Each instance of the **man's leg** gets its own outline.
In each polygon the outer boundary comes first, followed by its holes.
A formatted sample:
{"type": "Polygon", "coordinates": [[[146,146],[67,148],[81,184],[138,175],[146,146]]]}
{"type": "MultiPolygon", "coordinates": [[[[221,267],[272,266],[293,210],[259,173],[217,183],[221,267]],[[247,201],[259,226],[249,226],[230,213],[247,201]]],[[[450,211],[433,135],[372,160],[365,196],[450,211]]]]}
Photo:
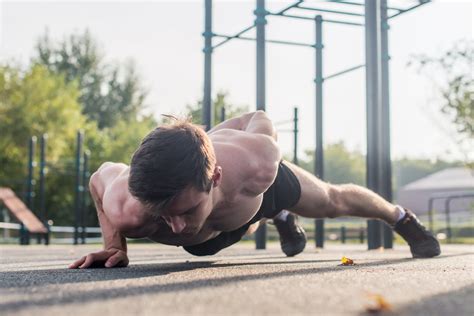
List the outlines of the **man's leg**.
{"type": "Polygon", "coordinates": [[[301,187],[301,197],[295,206],[289,210],[304,217],[316,218],[350,216],[380,219],[395,227],[395,228],[410,245],[412,253],[415,257],[420,257],[425,256],[430,257],[439,254],[439,244],[433,236],[428,232],[423,227],[412,212],[407,212],[403,215],[404,210],[390,203],[372,191],[360,186],[352,184],[334,185],[324,182],[305,170],[289,162],[283,162],[290,168],[299,180],[301,187]],[[421,244],[423,250],[417,250],[421,244]],[[401,227],[406,224],[410,227],[401,227]],[[431,249],[425,250],[426,246],[431,249]]]}
{"type": "Polygon", "coordinates": [[[399,212],[395,205],[391,204],[375,193],[363,187],[352,184],[334,185],[324,182],[305,170],[289,162],[283,162],[290,168],[299,180],[301,187],[301,197],[295,206],[290,209],[293,212],[304,217],[317,218],[323,218],[327,217],[332,218],[343,216],[352,216],[382,219],[391,225],[395,224],[399,216],[399,212]]]}

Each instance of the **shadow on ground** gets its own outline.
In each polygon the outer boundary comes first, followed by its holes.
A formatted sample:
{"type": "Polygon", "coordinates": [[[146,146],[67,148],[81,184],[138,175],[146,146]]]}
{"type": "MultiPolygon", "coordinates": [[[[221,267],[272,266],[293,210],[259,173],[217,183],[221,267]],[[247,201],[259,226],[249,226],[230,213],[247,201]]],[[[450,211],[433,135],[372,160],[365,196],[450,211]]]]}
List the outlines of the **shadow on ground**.
{"type": "MultiPolygon", "coordinates": [[[[203,288],[224,286],[232,283],[283,277],[342,271],[348,269],[359,269],[378,266],[400,264],[414,260],[410,257],[392,260],[383,260],[355,265],[349,267],[336,265],[339,260],[303,260],[265,261],[265,262],[250,260],[244,262],[222,263],[211,261],[156,264],[148,264],[134,265],[128,268],[116,269],[89,269],[79,270],[59,269],[18,271],[4,272],[0,273],[1,284],[0,288],[13,290],[18,289],[28,291],[29,287],[39,287],[54,284],[60,284],[114,280],[136,279],[153,276],[158,277],[171,273],[213,268],[213,269],[242,266],[279,265],[284,264],[289,266],[301,264],[316,264],[316,267],[308,267],[275,272],[255,273],[255,269],[248,269],[254,273],[241,274],[233,276],[218,277],[218,270],[215,278],[202,278],[196,280],[138,286],[131,286],[115,288],[71,291],[62,291],[61,296],[23,299],[0,304],[0,309],[4,312],[20,311],[32,306],[43,307],[60,304],[85,303],[110,299],[132,297],[147,294],[154,294],[193,290],[203,288]],[[334,262],[334,266],[328,267],[318,267],[317,262],[334,262]]],[[[448,257],[463,256],[470,253],[463,253],[438,257],[430,260],[436,260],[448,257]]],[[[466,295],[472,293],[472,287],[462,292],[466,295]]],[[[429,300],[425,303],[429,305],[429,300]]]]}
{"type": "MultiPolygon", "coordinates": [[[[454,315],[459,316],[470,316],[474,315],[474,304],[472,303],[474,296],[474,283],[454,291],[447,292],[434,295],[423,298],[422,300],[413,302],[400,308],[396,308],[392,312],[387,314],[400,315],[453,315],[453,311],[456,311],[454,315]]],[[[372,313],[364,312],[359,315],[364,316],[375,315],[372,313]]]]}

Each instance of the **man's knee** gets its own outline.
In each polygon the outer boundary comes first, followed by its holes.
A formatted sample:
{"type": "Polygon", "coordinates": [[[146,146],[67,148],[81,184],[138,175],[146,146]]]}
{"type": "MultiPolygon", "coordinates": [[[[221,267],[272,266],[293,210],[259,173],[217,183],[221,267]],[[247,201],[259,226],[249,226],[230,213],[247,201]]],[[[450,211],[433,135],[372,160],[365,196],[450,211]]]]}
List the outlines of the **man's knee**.
{"type": "Polygon", "coordinates": [[[251,225],[250,225],[245,234],[245,235],[249,235],[253,234],[259,227],[261,223],[262,224],[266,222],[266,219],[261,219],[261,220],[251,225]]]}
{"type": "Polygon", "coordinates": [[[325,214],[325,217],[334,218],[342,216],[347,215],[348,206],[347,205],[345,195],[351,190],[352,184],[346,184],[342,185],[331,185],[328,189],[327,199],[326,206],[324,210],[325,214]]]}

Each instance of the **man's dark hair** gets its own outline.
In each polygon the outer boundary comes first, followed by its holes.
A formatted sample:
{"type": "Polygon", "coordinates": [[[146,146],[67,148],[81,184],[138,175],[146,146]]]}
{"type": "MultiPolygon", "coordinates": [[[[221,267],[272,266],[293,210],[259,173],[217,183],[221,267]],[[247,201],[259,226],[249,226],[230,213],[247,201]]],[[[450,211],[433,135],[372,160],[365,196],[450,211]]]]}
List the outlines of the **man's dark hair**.
{"type": "Polygon", "coordinates": [[[167,205],[173,197],[190,185],[201,191],[209,192],[212,186],[212,177],[216,159],[210,140],[203,129],[199,126],[192,124],[189,120],[176,119],[170,124],[158,127],[147,135],[133,155],[131,160],[129,180],[129,191],[148,208],[158,214],[161,209],[167,205]]]}

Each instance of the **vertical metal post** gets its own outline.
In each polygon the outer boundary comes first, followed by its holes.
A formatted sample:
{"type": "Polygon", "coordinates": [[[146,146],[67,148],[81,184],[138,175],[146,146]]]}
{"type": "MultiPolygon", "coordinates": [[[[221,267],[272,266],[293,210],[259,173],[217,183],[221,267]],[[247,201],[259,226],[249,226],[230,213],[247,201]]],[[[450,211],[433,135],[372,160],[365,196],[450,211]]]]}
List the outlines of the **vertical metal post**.
{"type": "Polygon", "coordinates": [[[87,206],[86,199],[88,194],[88,190],[89,166],[89,161],[90,153],[87,151],[85,151],[83,156],[82,185],[83,186],[81,204],[81,243],[84,244],[86,243],[86,228],[87,210],[87,206]]]}
{"type": "MultiPolygon", "coordinates": [[[[315,120],[316,132],[316,144],[314,162],[314,174],[321,179],[324,179],[324,170],[323,127],[323,61],[322,63],[323,55],[322,21],[323,21],[321,14],[315,17],[315,74],[315,90],[316,116],[315,120]]],[[[315,235],[316,247],[320,248],[324,247],[324,219],[315,219],[315,235]]]]}
{"type": "Polygon", "coordinates": [[[220,122],[224,122],[226,118],[226,110],[224,106],[221,109],[220,118],[220,122]]]}
{"type": "Polygon", "coordinates": [[[299,121],[298,114],[298,107],[294,107],[294,120],[293,118],[294,124],[293,130],[294,138],[293,158],[293,163],[297,165],[299,164],[298,157],[298,119],[299,121]]]}
{"type": "MultiPolygon", "coordinates": [[[[380,139],[379,141],[380,130],[379,126],[381,113],[380,108],[382,102],[381,97],[380,58],[380,34],[379,30],[380,22],[380,0],[365,0],[365,32],[366,54],[366,91],[367,113],[367,187],[375,192],[380,193],[380,186],[379,169],[381,168],[379,161],[380,139]]],[[[380,220],[368,220],[368,249],[376,249],[382,247],[382,232],[380,220]]]]}
{"type": "Polygon", "coordinates": [[[205,0],[205,30],[203,34],[204,38],[204,50],[203,48],[204,56],[204,90],[202,116],[204,126],[205,124],[206,132],[212,128],[213,117],[213,107],[211,97],[212,73],[212,39],[213,35],[212,30],[212,0],[205,0]]]}
{"type": "MultiPolygon", "coordinates": [[[[265,110],[266,106],[265,75],[265,26],[267,22],[266,19],[265,0],[256,0],[256,9],[254,13],[256,17],[255,21],[256,29],[256,100],[257,110],[265,110]]],[[[256,249],[266,249],[266,225],[262,224],[258,229],[255,235],[256,245],[256,249]]]]}
{"type": "Polygon", "coordinates": [[[451,198],[448,197],[445,201],[445,207],[446,225],[446,229],[447,243],[451,243],[452,235],[450,216],[450,204],[451,198]]]}
{"type": "MultiPolygon", "coordinates": [[[[25,201],[27,206],[31,211],[33,208],[34,186],[35,183],[34,178],[34,169],[36,165],[35,158],[36,144],[37,140],[36,136],[32,136],[29,141],[28,160],[28,167],[27,186],[26,190],[25,201]]],[[[25,245],[30,244],[30,236],[28,231],[22,223],[21,226],[20,244],[25,245]]]]}
{"type": "Polygon", "coordinates": [[[256,9],[254,13],[256,17],[255,21],[256,29],[256,100],[257,110],[266,110],[266,80],[265,76],[266,72],[265,65],[266,67],[266,47],[265,42],[266,38],[265,34],[266,16],[267,12],[265,9],[265,0],[257,0],[257,4],[256,9]]]}
{"type": "Polygon", "coordinates": [[[429,228],[430,232],[434,233],[433,216],[433,202],[434,202],[433,198],[431,198],[429,199],[428,208],[429,224],[429,228]]]}
{"type": "MultiPolygon", "coordinates": [[[[49,230],[48,225],[48,215],[46,209],[45,184],[46,162],[46,149],[48,136],[47,134],[43,134],[40,139],[40,156],[39,179],[39,210],[40,218],[43,223],[49,230]]],[[[49,231],[44,237],[45,244],[49,244],[49,231]]]]}
{"type": "Polygon", "coordinates": [[[82,162],[81,162],[83,154],[83,145],[84,135],[82,131],[77,131],[76,154],[76,164],[75,162],[76,170],[75,195],[75,205],[74,228],[74,245],[78,245],[79,237],[80,214],[82,191],[83,189],[81,184],[82,176],[82,162]]]}
{"type": "Polygon", "coordinates": [[[340,231],[341,237],[341,243],[344,243],[342,244],[346,243],[346,228],[345,226],[341,226],[340,230],[342,231],[340,231]]]}
{"type": "MultiPolygon", "coordinates": [[[[388,201],[392,202],[392,179],[391,156],[390,114],[389,73],[389,60],[388,35],[389,27],[387,15],[387,0],[381,0],[380,5],[380,13],[381,17],[380,21],[381,47],[381,97],[382,101],[381,108],[381,141],[382,145],[381,152],[381,168],[382,188],[381,195],[388,201]]],[[[393,248],[393,229],[387,224],[383,222],[383,236],[384,248],[390,249],[393,248]]]]}

